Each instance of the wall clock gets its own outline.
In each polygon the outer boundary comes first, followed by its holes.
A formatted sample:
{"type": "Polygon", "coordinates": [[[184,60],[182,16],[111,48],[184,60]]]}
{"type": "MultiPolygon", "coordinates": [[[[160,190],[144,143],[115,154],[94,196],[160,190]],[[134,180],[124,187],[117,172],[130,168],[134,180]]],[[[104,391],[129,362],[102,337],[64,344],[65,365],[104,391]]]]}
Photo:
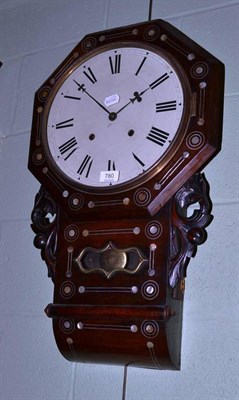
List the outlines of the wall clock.
{"type": "Polygon", "coordinates": [[[32,227],[36,235],[34,243],[40,250],[54,284],[54,300],[46,308],[46,314],[52,319],[55,338],[62,355],[72,361],[118,364],[163,369],[180,369],[180,359],[184,283],[188,262],[195,254],[197,246],[206,240],[206,229],[212,218],[208,184],[201,170],[218,153],[221,144],[224,68],[222,63],[174,27],[160,19],[90,34],[82,40],[36,93],[34,107],[29,160],[29,169],[42,185],[36,197],[32,217],[32,227]],[[189,211],[192,204],[198,205],[193,212],[189,211]]]}

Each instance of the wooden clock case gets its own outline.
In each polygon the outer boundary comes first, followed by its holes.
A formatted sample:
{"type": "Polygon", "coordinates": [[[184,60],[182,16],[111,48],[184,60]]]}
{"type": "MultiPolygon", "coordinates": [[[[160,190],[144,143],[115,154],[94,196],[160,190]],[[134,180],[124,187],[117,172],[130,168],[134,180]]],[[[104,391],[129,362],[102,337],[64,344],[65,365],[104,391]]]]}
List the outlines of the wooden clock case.
{"type": "Polygon", "coordinates": [[[48,267],[48,272],[54,283],[54,301],[46,307],[46,313],[52,320],[56,342],[63,356],[72,361],[127,365],[160,369],[180,369],[180,359],[184,282],[188,262],[195,253],[198,245],[206,240],[206,227],[212,219],[208,184],[201,170],[220,150],[221,140],[223,105],[224,67],[221,62],[171,25],[161,19],[90,34],[82,40],[36,93],[34,107],[29,160],[29,169],[42,185],[36,197],[32,217],[32,228],[36,234],[34,245],[41,250],[41,254],[48,267]],[[174,145],[158,163],[140,180],[107,190],[100,190],[78,186],[58,171],[50,161],[44,139],[49,100],[74,66],[86,55],[116,43],[121,45],[131,43],[143,43],[158,49],[176,64],[185,78],[186,114],[174,145]],[[199,207],[190,215],[189,210],[193,203],[199,207]]]}

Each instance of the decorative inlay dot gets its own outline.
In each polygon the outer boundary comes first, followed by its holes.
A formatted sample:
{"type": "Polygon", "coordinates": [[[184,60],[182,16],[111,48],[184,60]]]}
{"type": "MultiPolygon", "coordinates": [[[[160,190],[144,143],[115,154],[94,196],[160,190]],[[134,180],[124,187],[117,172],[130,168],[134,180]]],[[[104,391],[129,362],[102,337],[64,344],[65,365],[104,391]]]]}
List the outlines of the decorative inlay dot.
{"type": "Polygon", "coordinates": [[[69,330],[68,329],[72,326],[71,325],[70,321],[66,321],[68,320],[64,321],[63,325],[65,329],[69,330]]]}
{"type": "Polygon", "coordinates": [[[69,192],[66,190],[65,189],[62,193],[62,195],[65,199],[66,198],[69,196],[69,192]]]}
{"type": "Polygon", "coordinates": [[[153,243],[151,244],[150,245],[150,249],[151,251],[155,251],[157,247],[157,245],[153,243]]]}
{"type": "Polygon", "coordinates": [[[144,206],[148,205],[151,199],[151,194],[149,190],[145,188],[144,188],[136,191],[134,195],[134,202],[139,206],[144,206]]]}
{"type": "Polygon", "coordinates": [[[152,286],[150,285],[146,287],[146,293],[149,295],[153,295],[155,292],[155,288],[152,286]]]}
{"type": "Polygon", "coordinates": [[[59,322],[59,326],[62,331],[66,333],[68,333],[72,332],[75,328],[74,320],[70,318],[60,318],[59,322]]]}
{"type": "Polygon", "coordinates": [[[132,325],[130,328],[130,329],[132,333],[136,333],[138,331],[138,327],[136,325],[132,325]]]}
{"type": "Polygon", "coordinates": [[[146,281],[142,286],[141,290],[142,296],[148,300],[152,300],[158,296],[159,292],[159,287],[158,283],[153,280],[149,280],[151,281],[146,281]]]}
{"type": "Polygon", "coordinates": [[[97,42],[95,38],[93,37],[89,37],[85,39],[82,44],[82,49],[85,51],[89,51],[95,48],[97,42]]]}
{"type": "Polygon", "coordinates": [[[191,69],[191,76],[194,78],[199,79],[203,78],[208,74],[209,70],[209,65],[204,62],[198,62],[193,65],[191,69]]]}
{"type": "Polygon", "coordinates": [[[206,82],[200,82],[199,86],[201,90],[205,89],[207,85],[206,82]]]}
{"type": "Polygon", "coordinates": [[[205,141],[205,138],[204,134],[199,131],[193,131],[187,138],[186,143],[189,148],[193,150],[196,150],[200,148],[204,145],[205,141]]]}
{"type": "MultiPolygon", "coordinates": [[[[67,241],[73,241],[77,239],[79,235],[79,231],[77,226],[73,225],[68,226],[65,230],[64,235],[67,241]]],[[[68,251],[69,253],[69,250],[68,251]]]]}
{"type": "Polygon", "coordinates": [[[70,208],[74,210],[78,210],[83,206],[84,200],[83,196],[79,194],[75,194],[77,195],[72,195],[69,200],[69,204],[70,208]]]}
{"type": "Polygon", "coordinates": [[[38,150],[36,151],[35,151],[32,157],[32,161],[36,164],[38,165],[42,164],[45,160],[45,157],[43,151],[39,150],[38,150]]]}
{"type": "Polygon", "coordinates": [[[128,205],[130,204],[130,199],[128,198],[124,198],[123,200],[123,204],[127,206],[128,205]]]}
{"type": "Polygon", "coordinates": [[[80,331],[81,330],[85,327],[84,326],[82,322],[78,322],[80,323],[77,323],[77,327],[80,331]]]}
{"type": "Polygon", "coordinates": [[[152,320],[144,320],[141,326],[141,330],[142,334],[146,337],[153,338],[157,336],[159,332],[159,327],[156,321],[152,320]]]}
{"type": "Polygon", "coordinates": [[[191,61],[195,59],[195,55],[192,53],[188,54],[188,57],[187,57],[189,61],[191,61]]]}
{"type": "Polygon", "coordinates": [[[74,284],[70,281],[66,281],[65,283],[64,281],[60,288],[60,292],[61,296],[65,298],[69,298],[73,296],[75,292],[75,288],[74,284]]]}
{"type": "Polygon", "coordinates": [[[144,36],[147,41],[152,41],[156,39],[159,35],[160,34],[160,30],[157,25],[152,25],[145,29],[144,36]]]}
{"type": "Polygon", "coordinates": [[[43,87],[38,94],[38,97],[40,101],[45,101],[49,95],[49,94],[51,90],[51,88],[49,87],[43,87]]]}
{"type": "Polygon", "coordinates": [[[189,152],[183,152],[182,157],[183,155],[183,159],[187,159],[189,156],[190,155],[189,152]]]}
{"type": "Polygon", "coordinates": [[[153,325],[149,324],[147,325],[146,325],[145,329],[147,333],[152,334],[152,333],[154,330],[154,329],[153,325]]]}
{"type": "Polygon", "coordinates": [[[78,289],[78,292],[81,294],[85,293],[85,287],[84,286],[80,286],[78,289]]]}
{"type": "Polygon", "coordinates": [[[145,232],[146,236],[151,239],[156,239],[161,236],[163,229],[161,224],[157,221],[151,221],[146,225],[145,232]]]}
{"type": "Polygon", "coordinates": [[[39,114],[43,112],[43,106],[42,108],[41,106],[37,108],[37,111],[39,114]]]}
{"type": "Polygon", "coordinates": [[[155,235],[158,231],[158,230],[157,226],[153,225],[152,225],[149,230],[150,232],[150,234],[155,235]]]}

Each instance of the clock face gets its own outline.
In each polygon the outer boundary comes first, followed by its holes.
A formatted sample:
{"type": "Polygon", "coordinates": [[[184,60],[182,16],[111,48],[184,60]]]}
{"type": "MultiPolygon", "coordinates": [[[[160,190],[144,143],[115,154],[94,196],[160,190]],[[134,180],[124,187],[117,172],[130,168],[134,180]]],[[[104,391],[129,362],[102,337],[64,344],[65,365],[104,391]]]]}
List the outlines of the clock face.
{"type": "Polygon", "coordinates": [[[175,141],[184,113],[184,93],[179,73],[162,54],[147,48],[132,46],[117,47],[97,52],[76,66],[61,84],[52,100],[47,117],[46,141],[52,163],[67,178],[77,185],[87,188],[109,188],[122,185],[140,180],[157,165],[175,141]]]}

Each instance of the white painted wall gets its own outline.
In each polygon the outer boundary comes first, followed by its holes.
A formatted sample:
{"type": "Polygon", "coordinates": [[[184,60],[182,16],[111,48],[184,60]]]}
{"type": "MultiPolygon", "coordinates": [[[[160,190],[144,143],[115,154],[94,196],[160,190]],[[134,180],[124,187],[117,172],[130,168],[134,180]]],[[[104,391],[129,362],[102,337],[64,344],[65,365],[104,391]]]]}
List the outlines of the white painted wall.
{"type": "MultiPolygon", "coordinates": [[[[51,321],[44,316],[43,309],[52,300],[53,286],[46,273],[46,268],[32,242],[34,236],[30,229],[30,214],[39,185],[27,170],[27,162],[34,92],[76,44],[86,33],[147,20],[149,0],[0,0],[1,60],[4,64],[0,70],[0,129],[1,203],[0,226],[1,254],[0,279],[0,318],[1,384],[0,399],[6,400],[121,400],[122,394],[123,368],[106,366],[73,364],[62,358],[55,345],[51,328],[51,321]]],[[[165,19],[183,31],[225,63],[226,67],[226,85],[223,150],[205,171],[211,186],[211,194],[214,204],[214,220],[208,229],[208,240],[199,250],[196,258],[190,262],[186,285],[181,372],[128,369],[127,400],[237,400],[239,395],[238,388],[238,236],[238,209],[239,199],[238,186],[239,166],[238,162],[239,88],[239,0],[154,0],[152,17],[165,19]]]]}

